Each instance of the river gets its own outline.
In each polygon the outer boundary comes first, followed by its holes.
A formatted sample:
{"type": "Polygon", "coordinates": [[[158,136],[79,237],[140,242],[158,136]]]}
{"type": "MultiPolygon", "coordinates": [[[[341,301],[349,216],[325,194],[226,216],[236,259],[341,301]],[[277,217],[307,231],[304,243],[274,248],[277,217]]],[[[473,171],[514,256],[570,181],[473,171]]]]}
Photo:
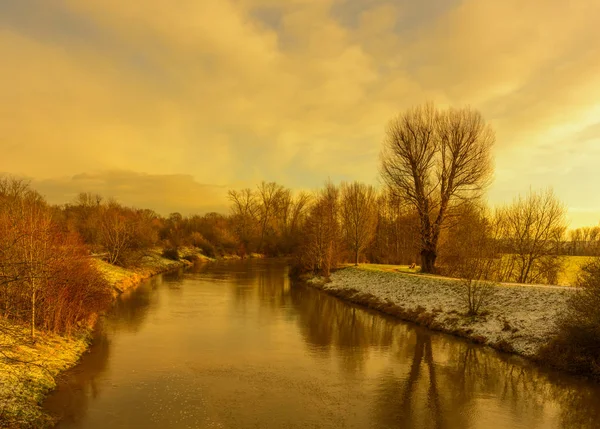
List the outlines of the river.
{"type": "Polygon", "coordinates": [[[145,428],[445,428],[600,428],[600,386],[568,375],[540,369],[519,357],[504,354],[448,335],[432,332],[350,304],[312,288],[289,281],[285,262],[276,260],[246,260],[208,263],[153,278],[121,297],[97,329],[95,342],[80,364],[66,373],[57,390],[45,401],[45,408],[61,419],[58,428],[145,428]]]}

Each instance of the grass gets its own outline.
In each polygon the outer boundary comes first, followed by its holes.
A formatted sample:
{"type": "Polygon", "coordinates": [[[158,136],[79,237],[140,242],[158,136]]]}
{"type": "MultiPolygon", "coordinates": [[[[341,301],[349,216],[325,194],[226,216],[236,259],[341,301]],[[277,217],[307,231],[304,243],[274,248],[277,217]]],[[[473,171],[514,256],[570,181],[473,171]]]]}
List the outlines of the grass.
{"type": "MultiPolygon", "coordinates": [[[[593,257],[585,256],[564,256],[564,266],[559,276],[557,285],[562,286],[574,286],[576,283],[578,275],[582,266],[594,258],[593,257]]],[[[413,274],[421,274],[419,265],[414,269],[410,269],[408,265],[376,264],[365,263],[359,264],[359,268],[368,271],[395,272],[413,274]]],[[[352,266],[355,264],[343,264],[343,266],[352,266]]],[[[442,277],[436,275],[426,274],[430,276],[442,277]]]]}
{"type": "Polygon", "coordinates": [[[46,394],[56,386],[55,377],[61,372],[73,366],[87,349],[89,337],[86,332],[73,337],[67,337],[45,332],[38,332],[35,342],[31,341],[28,335],[28,328],[2,322],[0,334],[0,427],[41,428],[49,426],[53,423],[50,417],[45,414],[41,406],[42,401],[46,394]]]}
{"type": "MultiPolygon", "coordinates": [[[[418,266],[412,270],[409,265],[403,265],[381,264],[361,263],[358,268],[370,271],[397,272],[413,274],[420,274],[420,267],[418,266]]],[[[354,264],[346,264],[343,266],[354,266],[354,264]]]]}
{"type": "Polygon", "coordinates": [[[187,257],[192,257],[199,260],[211,260],[198,252],[196,249],[188,248],[179,248],[180,261],[176,261],[163,257],[161,249],[157,248],[149,252],[148,255],[144,256],[136,267],[132,268],[125,268],[113,265],[98,259],[94,260],[97,267],[105,278],[113,288],[116,294],[120,293],[132,287],[141,281],[152,276],[181,266],[188,263],[185,259],[187,257]]]}

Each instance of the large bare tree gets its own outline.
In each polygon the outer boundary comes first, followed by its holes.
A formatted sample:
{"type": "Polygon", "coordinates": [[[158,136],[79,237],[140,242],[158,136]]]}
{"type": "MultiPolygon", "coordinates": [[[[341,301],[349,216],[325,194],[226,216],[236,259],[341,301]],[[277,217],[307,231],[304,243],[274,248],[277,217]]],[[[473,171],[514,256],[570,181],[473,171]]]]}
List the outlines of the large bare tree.
{"type": "Polygon", "coordinates": [[[409,109],[390,121],[381,155],[381,173],[384,181],[392,191],[403,201],[413,206],[417,210],[420,220],[421,252],[421,271],[434,273],[440,232],[451,209],[463,202],[480,197],[490,181],[493,170],[491,150],[496,138],[493,131],[479,112],[470,108],[451,108],[442,110],[429,103],[409,109]]]}

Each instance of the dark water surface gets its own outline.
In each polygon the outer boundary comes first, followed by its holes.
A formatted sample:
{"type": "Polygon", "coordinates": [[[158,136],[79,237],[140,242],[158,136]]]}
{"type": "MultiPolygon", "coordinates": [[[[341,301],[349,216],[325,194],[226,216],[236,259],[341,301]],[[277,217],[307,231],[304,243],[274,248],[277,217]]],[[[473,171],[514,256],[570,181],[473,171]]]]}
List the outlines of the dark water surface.
{"type": "Polygon", "coordinates": [[[453,337],[434,333],[348,304],[312,288],[289,282],[285,263],[271,260],[210,263],[185,271],[156,277],[119,299],[111,314],[102,322],[95,344],[79,365],[67,373],[58,390],[47,399],[46,408],[62,418],[59,428],[407,428],[600,428],[600,386],[560,374],[540,370],[525,361],[453,337]]]}

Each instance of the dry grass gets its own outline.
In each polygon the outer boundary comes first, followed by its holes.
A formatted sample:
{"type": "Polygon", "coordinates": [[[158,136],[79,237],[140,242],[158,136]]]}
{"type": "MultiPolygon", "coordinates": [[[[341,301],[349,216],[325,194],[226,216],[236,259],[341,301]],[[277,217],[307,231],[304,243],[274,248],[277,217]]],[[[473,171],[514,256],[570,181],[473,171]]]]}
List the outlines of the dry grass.
{"type": "MultiPolygon", "coordinates": [[[[363,264],[359,264],[359,268],[366,270],[373,271],[394,272],[398,272],[412,274],[420,274],[420,268],[418,265],[416,268],[412,269],[407,265],[376,264],[365,263],[363,264]]],[[[352,264],[344,264],[344,266],[355,266],[352,264]]]]}
{"type": "Polygon", "coordinates": [[[201,254],[194,248],[180,248],[179,252],[181,259],[176,261],[163,257],[161,249],[157,248],[151,251],[141,259],[137,266],[132,268],[124,268],[110,264],[101,260],[94,260],[98,268],[113,288],[115,295],[123,292],[138,284],[143,280],[158,274],[191,264],[190,260],[203,261],[213,260],[201,254]]]}
{"type": "MultiPolygon", "coordinates": [[[[577,278],[582,267],[595,258],[587,256],[564,256],[564,267],[559,276],[557,286],[573,286],[576,284],[577,278]]],[[[402,273],[444,278],[445,277],[441,276],[430,274],[421,274],[419,265],[414,269],[410,269],[408,265],[375,264],[365,263],[363,264],[359,264],[359,268],[365,270],[372,271],[391,272],[402,273]]],[[[354,266],[353,264],[343,264],[342,267],[349,267],[354,266]]]]}
{"type": "Polygon", "coordinates": [[[70,338],[48,333],[40,332],[34,344],[29,340],[27,328],[11,325],[3,322],[0,331],[0,422],[2,427],[13,428],[41,428],[51,425],[52,421],[42,410],[41,403],[46,393],[56,386],[55,378],[60,372],[72,367],[86,350],[88,345],[88,336],[82,333],[70,338]]]}

